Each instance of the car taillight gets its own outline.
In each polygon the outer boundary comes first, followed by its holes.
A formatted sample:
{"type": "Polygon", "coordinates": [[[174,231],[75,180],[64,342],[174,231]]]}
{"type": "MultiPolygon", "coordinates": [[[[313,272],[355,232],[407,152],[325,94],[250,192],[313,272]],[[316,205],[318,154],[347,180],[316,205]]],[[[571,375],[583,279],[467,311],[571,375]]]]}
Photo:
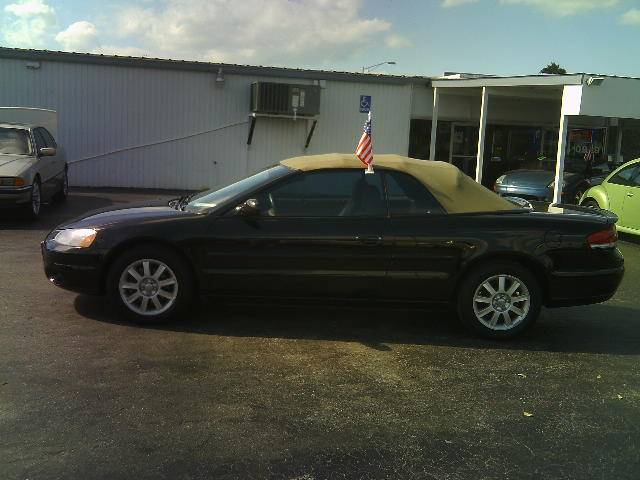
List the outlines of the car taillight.
{"type": "Polygon", "coordinates": [[[598,231],[591,234],[587,236],[587,242],[591,248],[595,249],[610,248],[615,247],[618,237],[617,230],[614,224],[611,227],[605,230],[598,231]]]}

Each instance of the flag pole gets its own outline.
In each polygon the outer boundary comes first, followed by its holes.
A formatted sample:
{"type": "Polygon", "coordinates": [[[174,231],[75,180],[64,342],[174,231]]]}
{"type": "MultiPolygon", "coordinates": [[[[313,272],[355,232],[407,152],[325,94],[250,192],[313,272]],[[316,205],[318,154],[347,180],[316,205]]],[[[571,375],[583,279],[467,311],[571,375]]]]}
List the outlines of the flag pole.
{"type": "MultiPolygon", "coordinates": [[[[368,163],[367,165],[367,169],[365,170],[365,174],[374,174],[373,165],[373,144],[371,148],[372,150],[372,154],[371,159],[368,163]]],[[[368,116],[368,121],[370,132],[371,142],[373,142],[372,127],[372,123],[371,125],[372,117],[371,110],[369,107],[368,116]]]]}

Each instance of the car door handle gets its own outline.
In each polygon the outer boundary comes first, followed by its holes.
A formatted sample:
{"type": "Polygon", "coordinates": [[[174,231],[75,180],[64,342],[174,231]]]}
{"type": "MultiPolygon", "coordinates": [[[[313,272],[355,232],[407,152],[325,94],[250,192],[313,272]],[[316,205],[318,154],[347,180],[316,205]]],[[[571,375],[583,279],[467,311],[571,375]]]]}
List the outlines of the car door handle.
{"type": "Polygon", "coordinates": [[[381,245],[383,241],[382,237],[380,236],[356,236],[356,241],[364,245],[369,246],[374,246],[381,245]]]}
{"type": "Polygon", "coordinates": [[[631,192],[627,192],[626,196],[629,197],[633,197],[634,195],[635,194],[631,192]]]}

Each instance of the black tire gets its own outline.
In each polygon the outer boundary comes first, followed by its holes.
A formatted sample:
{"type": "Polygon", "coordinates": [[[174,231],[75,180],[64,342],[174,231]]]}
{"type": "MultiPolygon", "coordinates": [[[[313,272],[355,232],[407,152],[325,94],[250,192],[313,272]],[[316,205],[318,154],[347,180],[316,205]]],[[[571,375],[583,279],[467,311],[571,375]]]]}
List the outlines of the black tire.
{"type": "Polygon", "coordinates": [[[33,186],[31,192],[29,201],[20,207],[21,213],[22,216],[27,219],[34,220],[39,216],[42,203],[42,196],[41,185],[38,177],[34,178],[33,186]]]}
{"type": "Polygon", "coordinates": [[[55,200],[58,201],[63,201],[67,199],[68,195],[68,176],[67,169],[65,168],[63,180],[63,183],[60,190],[55,194],[55,200]]]}
{"type": "Polygon", "coordinates": [[[112,302],[123,315],[137,323],[144,324],[164,323],[174,319],[179,319],[188,309],[194,297],[194,288],[195,284],[190,268],[179,254],[169,248],[153,245],[142,245],[125,252],[116,259],[110,268],[107,278],[107,292],[112,302]],[[155,279],[158,270],[153,271],[155,266],[159,268],[161,264],[165,266],[160,275],[155,279]],[[124,296],[132,297],[138,295],[133,303],[126,303],[124,296]],[[141,278],[137,280],[129,273],[132,267],[141,278]],[[143,304],[145,296],[147,300],[147,313],[143,315],[143,304]],[[172,284],[158,286],[162,283],[167,283],[171,280],[175,280],[175,290],[172,284]],[[155,297],[163,308],[155,308],[155,297]],[[166,294],[174,295],[173,301],[167,300],[166,294]],[[144,266],[144,261],[148,261],[148,267],[144,266]],[[144,268],[149,270],[145,276],[144,268]],[[156,285],[150,285],[154,280],[156,285]]]}
{"type": "Polygon", "coordinates": [[[542,303],[542,294],[538,282],[533,274],[518,263],[506,261],[498,261],[480,265],[468,273],[460,286],[457,302],[457,308],[460,319],[464,326],[474,333],[484,337],[497,339],[514,337],[530,327],[538,318],[542,303]],[[482,285],[488,283],[495,290],[493,294],[482,285]],[[497,312],[498,316],[494,327],[491,327],[491,321],[497,312]],[[521,284],[509,295],[509,289],[517,284],[521,284]],[[505,312],[509,316],[510,324],[505,317],[505,312]],[[482,311],[488,311],[485,315],[481,317],[482,311]],[[527,298],[527,300],[512,300],[521,298],[527,298]],[[499,287],[503,281],[502,292],[499,287]]]}
{"type": "Polygon", "coordinates": [[[590,208],[600,209],[600,207],[597,201],[593,199],[589,198],[582,202],[581,206],[584,206],[590,208]]]}

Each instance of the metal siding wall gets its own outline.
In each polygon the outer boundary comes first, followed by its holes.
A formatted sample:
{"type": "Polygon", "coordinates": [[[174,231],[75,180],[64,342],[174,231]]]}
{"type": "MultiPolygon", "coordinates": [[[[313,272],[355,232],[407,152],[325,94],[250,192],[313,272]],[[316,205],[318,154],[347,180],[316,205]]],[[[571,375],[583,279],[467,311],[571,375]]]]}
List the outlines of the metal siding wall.
{"type": "Polygon", "coordinates": [[[258,118],[252,145],[247,147],[249,103],[249,84],[261,80],[297,83],[313,83],[296,79],[280,79],[227,75],[223,86],[215,83],[215,74],[199,72],[52,62],[43,61],[39,70],[27,70],[23,60],[0,59],[0,105],[48,108],[57,110],[59,115],[59,143],[64,147],[71,166],[70,179],[73,185],[198,189],[228,183],[289,156],[333,152],[352,152],[355,146],[366,114],[359,114],[359,95],[364,94],[373,96],[375,152],[407,154],[409,120],[411,109],[411,86],[328,81],[321,93],[321,111],[318,124],[309,149],[305,152],[304,144],[310,123],[303,119],[258,118]],[[206,134],[180,138],[219,127],[227,127],[206,134]],[[117,151],[170,139],[165,143],[117,151]]]}

